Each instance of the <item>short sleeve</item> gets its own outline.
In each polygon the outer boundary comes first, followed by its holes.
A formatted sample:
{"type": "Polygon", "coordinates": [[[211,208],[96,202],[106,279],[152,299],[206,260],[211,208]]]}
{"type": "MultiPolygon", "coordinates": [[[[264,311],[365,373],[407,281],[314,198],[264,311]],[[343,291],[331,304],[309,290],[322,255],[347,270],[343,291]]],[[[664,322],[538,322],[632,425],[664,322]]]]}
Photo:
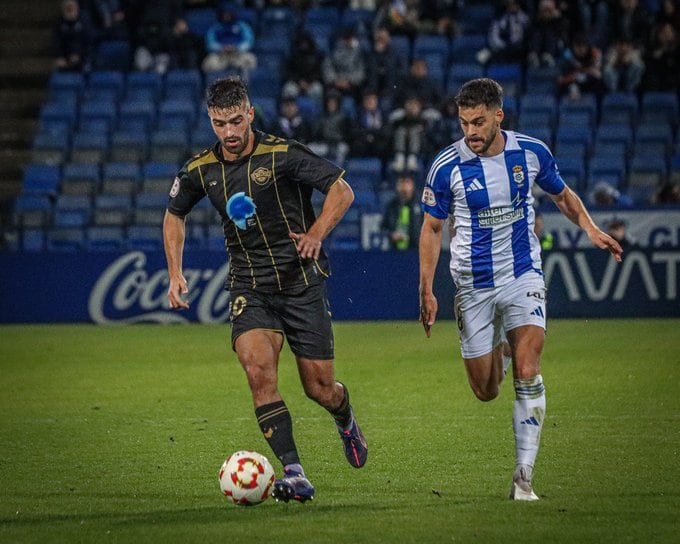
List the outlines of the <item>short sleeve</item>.
{"type": "Polygon", "coordinates": [[[421,201],[421,207],[424,213],[427,213],[436,218],[444,220],[448,218],[452,195],[450,183],[450,177],[452,169],[450,165],[444,165],[430,171],[426,184],[423,190],[421,201]]]}
{"type": "Polygon", "coordinates": [[[308,185],[326,194],[332,185],[343,176],[344,170],[331,162],[315,154],[307,147],[295,141],[290,141],[289,146],[289,151],[287,155],[287,172],[291,179],[296,182],[303,185],[308,185]]]}
{"type": "Polygon", "coordinates": [[[173,182],[169,195],[170,199],[168,206],[168,210],[175,215],[182,216],[187,215],[200,199],[205,196],[205,192],[200,182],[195,176],[191,176],[185,164],[179,171],[173,182]]]}

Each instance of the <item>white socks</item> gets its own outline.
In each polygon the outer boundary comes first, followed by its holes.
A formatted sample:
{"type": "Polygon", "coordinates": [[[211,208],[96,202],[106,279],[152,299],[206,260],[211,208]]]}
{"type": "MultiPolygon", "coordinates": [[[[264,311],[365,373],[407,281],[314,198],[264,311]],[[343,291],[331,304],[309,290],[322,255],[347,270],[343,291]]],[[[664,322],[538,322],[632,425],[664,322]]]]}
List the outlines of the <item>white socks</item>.
{"type": "Polygon", "coordinates": [[[546,409],[545,388],[540,374],[532,378],[521,380],[517,379],[513,380],[516,396],[513,409],[513,426],[515,438],[516,456],[516,463],[533,467],[538,453],[541,431],[546,409]]]}

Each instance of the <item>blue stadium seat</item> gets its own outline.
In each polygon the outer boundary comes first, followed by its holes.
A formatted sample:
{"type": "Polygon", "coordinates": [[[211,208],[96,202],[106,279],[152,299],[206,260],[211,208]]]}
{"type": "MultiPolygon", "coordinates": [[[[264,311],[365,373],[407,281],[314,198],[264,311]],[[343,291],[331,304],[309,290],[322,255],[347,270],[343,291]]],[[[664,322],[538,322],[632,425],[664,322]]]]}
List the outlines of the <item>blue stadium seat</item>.
{"type": "Polygon", "coordinates": [[[41,228],[26,228],[21,231],[21,250],[27,252],[42,252],[45,248],[46,236],[44,230],[41,228]]]}
{"type": "Polygon", "coordinates": [[[83,228],[71,227],[65,227],[61,228],[53,228],[47,231],[46,244],[47,250],[57,252],[76,252],[84,249],[85,243],[85,233],[83,228]]]}
{"type": "Polygon", "coordinates": [[[653,114],[659,117],[654,117],[655,120],[665,121],[673,125],[677,124],[680,108],[678,104],[677,92],[646,91],[642,96],[641,113],[642,116],[653,114]]]}
{"type": "Polygon", "coordinates": [[[84,122],[95,120],[104,120],[109,127],[112,127],[116,125],[118,121],[118,115],[117,104],[114,102],[100,100],[92,101],[88,100],[80,103],[79,112],[79,127],[86,123],[84,122]]]}
{"type": "Polygon", "coordinates": [[[186,22],[191,33],[197,36],[204,36],[211,25],[217,22],[217,14],[215,9],[211,7],[197,7],[184,10],[184,19],[186,22]]]}
{"type": "Polygon", "coordinates": [[[93,223],[94,226],[121,227],[127,226],[130,222],[133,205],[132,198],[128,195],[120,195],[100,194],[95,196],[94,200],[93,223]]]}
{"type": "Polygon", "coordinates": [[[463,35],[472,34],[481,30],[488,28],[496,13],[494,3],[488,2],[465,2],[463,6],[462,11],[459,17],[459,21],[461,25],[461,30],[463,35]]]}
{"type": "Polygon", "coordinates": [[[54,196],[59,192],[60,178],[60,168],[54,165],[32,164],[28,164],[24,169],[21,193],[25,194],[54,196]]]}
{"type": "Polygon", "coordinates": [[[112,92],[119,98],[123,95],[126,83],[126,77],[124,72],[115,70],[98,70],[90,73],[88,77],[85,92],[95,89],[104,90],[112,92]]]}
{"type": "Polygon", "coordinates": [[[129,195],[137,192],[141,184],[141,168],[137,162],[108,162],[103,164],[102,169],[102,177],[101,192],[109,194],[120,194],[129,195]]]}
{"type": "Polygon", "coordinates": [[[75,126],[78,114],[78,105],[76,101],[71,102],[47,102],[40,107],[39,120],[41,126],[48,123],[59,122],[67,124],[71,129],[75,126]]]}
{"type": "Polygon", "coordinates": [[[586,178],[586,170],[584,158],[579,157],[574,157],[567,156],[563,157],[559,157],[556,161],[560,174],[566,183],[572,188],[576,190],[580,190],[584,187],[586,178]]]}
{"type": "MultiPolygon", "coordinates": [[[[337,27],[334,23],[320,22],[304,22],[304,30],[307,31],[314,41],[317,47],[324,55],[328,55],[331,51],[333,43],[333,38],[337,27]]],[[[259,60],[262,54],[260,49],[258,52],[258,67],[263,66],[259,60]]],[[[280,70],[281,65],[279,65],[280,70]]]]}
{"type": "MultiPolygon", "coordinates": [[[[486,46],[487,40],[485,34],[465,33],[452,39],[450,53],[451,62],[460,63],[472,63],[476,62],[476,55],[478,51],[486,46]]],[[[472,32],[480,32],[479,28],[472,32]]]]}
{"type": "Polygon", "coordinates": [[[555,145],[558,146],[560,142],[567,142],[580,141],[585,142],[587,146],[591,146],[593,139],[593,129],[588,126],[559,126],[555,133],[555,145]]]}
{"type": "Polygon", "coordinates": [[[256,68],[250,72],[248,83],[249,88],[252,94],[256,96],[265,96],[277,98],[280,92],[281,84],[281,78],[279,74],[273,73],[266,69],[256,68]]]}
{"type": "Polygon", "coordinates": [[[71,149],[70,160],[73,162],[99,164],[107,160],[108,154],[110,147],[110,143],[108,134],[97,132],[78,132],[74,134],[71,149]]]}
{"type": "Polygon", "coordinates": [[[158,107],[158,128],[172,128],[176,130],[189,130],[195,123],[197,113],[195,102],[187,100],[166,99],[161,102],[158,107]],[[171,121],[175,121],[174,125],[171,121]]]}
{"type": "Polygon", "coordinates": [[[88,250],[95,251],[120,251],[126,249],[127,245],[126,233],[123,227],[114,227],[92,226],[85,230],[85,234],[86,238],[85,245],[88,250]]]}
{"type": "Polygon", "coordinates": [[[128,248],[132,250],[151,251],[162,251],[163,245],[162,229],[160,224],[156,226],[148,225],[131,225],[127,230],[127,238],[128,248]]]}
{"type": "Polygon", "coordinates": [[[151,100],[139,100],[133,99],[121,102],[119,109],[119,113],[118,128],[128,128],[131,122],[142,124],[148,128],[154,125],[157,116],[156,103],[151,100]]]}
{"type": "Polygon", "coordinates": [[[106,40],[100,42],[96,48],[93,57],[93,66],[94,70],[116,70],[126,72],[130,69],[132,54],[132,48],[129,42],[124,40],[106,40]]]}
{"type": "Polygon", "coordinates": [[[596,129],[596,142],[620,142],[625,144],[628,149],[632,146],[634,133],[630,125],[620,124],[605,124],[601,123],[596,129]]]}
{"type": "Polygon", "coordinates": [[[69,72],[53,71],[50,75],[48,83],[48,88],[50,92],[50,96],[53,92],[70,91],[75,92],[76,95],[79,95],[85,87],[85,76],[80,72],[69,72]]]}
{"type": "Polygon", "coordinates": [[[408,65],[412,57],[411,52],[411,42],[408,36],[396,34],[391,36],[391,47],[398,53],[401,58],[405,60],[408,65]]]}
{"type": "Polygon", "coordinates": [[[639,107],[637,96],[631,93],[608,93],[603,96],[602,101],[602,110],[600,123],[605,124],[624,124],[630,126],[634,126],[637,122],[639,107]]]}
{"type": "Polygon", "coordinates": [[[162,193],[140,193],[137,195],[136,202],[133,212],[133,224],[138,225],[149,225],[158,227],[162,225],[165,213],[169,200],[168,189],[162,193]]]}
{"type": "Polygon", "coordinates": [[[89,163],[72,162],[64,164],[61,185],[61,194],[74,195],[90,196],[98,192],[101,178],[100,173],[100,169],[97,164],[89,163]]]}
{"type": "Polygon", "coordinates": [[[83,209],[66,209],[66,210],[57,208],[54,212],[52,225],[56,228],[77,228],[81,229],[85,227],[89,224],[91,211],[89,208],[83,209]]]}
{"type": "Polygon", "coordinates": [[[46,194],[21,194],[17,196],[14,205],[14,214],[13,221],[15,226],[20,229],[33,228],[42,228],[48,225],[52,216],[52,197],[46,194]]]}
{"type": "Polygon", "coordinates": [[[158,130],[152,133],[150,137],[150,141],[149,160],[154,161],[181,162],[187,157],[189,145],[188,136],[186,132],[170,129],[166,130],[158,130]]]}
{"type": "Polygon", "coordinates": [[[144,123],[141,127],[137,127],[136,131],[132,126],[130,130],[122,130],[114,131],[111,138],[111,146],[109,154],[109,160],[113,162],[141,162],[146,160],[148,156],[149,139],[146,133],[146,126],[144,123]]]}
{"type": "Polygon", "coordinates": [[[453,63],[449,65],[447,72],[447,90],[451,93],[456,93],[461,86],[467,81],[471,79],[479,78],[484,76],[484,70],[482,66],[476,63],[453,63]]]}
{"type": "Polygon", "coordinates": [[[606,181],[616,188],[622,187],[626,178],[626,163],[619,157],[604,156],[596,155],[591,158],[589,162],[589,186],[591,187],[598,182],[602,181],[606,181]]]}
{"type": "Polygon", "coordinates": [[[554,95],[557,91],[557,81],[558,73],[556,69],[549,69],[545,67],[541,67],[536,69],[527,68],[525,76],[525,91],[528,93],[544,93],[554,95]]]}
{"type": "Polygon", "coordinates": [[[31,161],[37,164],[58,165],[64,162],[68,155],[70,147],[70,135],[68,132],[63,134],[42,133],[38,133],[35,137],[32,143],[31,154],[31,161]]]}
{"type": "Polygon", "coordinates": [[[172,69],[167,72],[165,78],[164,93],[166,98],[178,98],[187,96],[194,100],[198,99],[201,95],[203,90],[203,79],[200,72],[194,69],[172,69]]]}
{"type": "Polygon", "coordinates": [[[209,147],[212,147],[217,141],[216,137],[212,131],[203,127],[199,126],[191,130],[189,140],[190,153],[195,154],[209,147]]]}
{"type": "Polygon", "coordinates": [[[155,72],[148,72],[134,71],[127,74],[124,95],[126,99],[132,99],[147,98],[153,101],[158,99],[161,95],[163,90],[163,77],[159,74],[155,72]]]}
{"type": "Polygon", "coordinates": [[[522,122],[524,117],[528,114],[535,114],[544,117],[548,126],[553,127],[557,119],[558,109],[557,101],[554,94],[526,92],[521,99],[519,109],[519,121],[522,122]]]}
{"type": "Polygon", "coordinates": [[[205,248],[206,244],[206,239],[205,228],[203,224],[199,224],[194,221],[187,224],[185,228],[185,233],[184,248],[186,251],[201,250],[205,248]]]}

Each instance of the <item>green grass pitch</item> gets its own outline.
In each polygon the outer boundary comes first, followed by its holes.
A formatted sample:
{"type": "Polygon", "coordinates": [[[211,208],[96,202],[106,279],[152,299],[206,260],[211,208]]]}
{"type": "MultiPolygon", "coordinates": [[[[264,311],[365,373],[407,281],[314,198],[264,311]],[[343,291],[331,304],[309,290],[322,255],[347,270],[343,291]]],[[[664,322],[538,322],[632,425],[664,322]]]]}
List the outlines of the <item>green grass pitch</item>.
{"type": "Polygon", "coordinates": [[[369,462],[359,471],[347,465],[331,417],[303,395],[292,356],[285,346],[280,367],[280,388],[292,413],[301,459],[317,490],[314,502],[303,504],[268,501],[252,509],[230,505],[220,493],[216,474],[226,455],[238,449],[255,449],[273,459],[255,421],[245,376],[229,346],[229,327],[200,325],[99,327],[86,325],[0,326],[0,543],[58,542],[307,543],[569,543],[680,542],[680,319],[661,320],[551,320],[542,367],[547,394],[547,415],[534,483],[541,500],[536,503],[515,503],[506,499],[515,460],[511,421],[513,390],[509,379],[497,400],[483,404],[474,398],[465,379],[453,322],[437,322],[428,341],[417,322],[336,323],[337,377],[350,386],[353,404],[370,445],[369,462]]]}

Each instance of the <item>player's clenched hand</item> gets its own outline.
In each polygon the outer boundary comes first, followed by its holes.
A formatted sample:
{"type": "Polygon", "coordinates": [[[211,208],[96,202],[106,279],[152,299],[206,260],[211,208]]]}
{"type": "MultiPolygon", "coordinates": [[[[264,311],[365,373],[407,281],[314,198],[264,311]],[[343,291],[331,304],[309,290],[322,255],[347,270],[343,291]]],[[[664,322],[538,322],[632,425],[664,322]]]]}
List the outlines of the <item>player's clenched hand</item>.
{"type": "Polygon", "coordinates": [[[431,293],[429,294],[421,294],[420,299],[420,319],[424,328],[426,336],[429,338],[431,328],[435,321],[438,308],[437,298],[431,293]]]}
{"type": "Polygon", "coordinates": [[[175,309],[183,308],[188,310],[189,306],[189,302],[183,299],[182,296],[188,294],[188,289],[186,280],[183,276],[179,276],[179,278],[170,279],[170,283],[168,291],[168,299],[170,308],[175,309]]]}
{"type": "Polygon", "coordinates": [[[299,234],[291,232],[290,231],[289,236],[296,244],[297,250],[302,258],[307,258],[318,259],[321,249],[321,240],[307,233],[303,233],[299,234]]]}

